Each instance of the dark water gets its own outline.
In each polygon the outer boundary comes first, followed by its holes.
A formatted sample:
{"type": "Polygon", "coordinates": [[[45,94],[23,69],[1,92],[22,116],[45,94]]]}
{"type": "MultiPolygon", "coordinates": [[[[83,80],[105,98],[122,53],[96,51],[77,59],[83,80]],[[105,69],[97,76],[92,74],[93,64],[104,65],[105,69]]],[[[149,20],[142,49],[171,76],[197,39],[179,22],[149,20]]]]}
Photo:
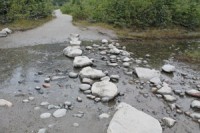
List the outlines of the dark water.
{"type": "MultiPolygon", "coordinates": [[[[53,128],[47,130],[51,133],[59,132],[60,133],[64,132],[79,133],[105,133],[108,125],[112,117],[104,121],[101,121],[97,118],[99,114],[104,112],[113,115],[115,111],[114,108],[117,102],[121,101],[126,102],[152,116],[159,120],[160,120],[164,117],[171,117],[177,120],[176,125],[172,128],[164,128],[163,133],[200,133],[199,125],[183,114],[177,114],[176,111],[170,111],[168,104],[162,98],[158,98],[150,91],[150,87],[148,84],[144,84],[142,89],[137,88],[141,85],[134,82],[137,78],[132,75],[126,75],[123,71],[123,67],[108,67],[102,59],[97,48],[91,51],[85,50],[84,45],[92,45],[94,42],[83,42],[83,47],[84,55],[95,59],[96,68],[105,71],[109,71],[109,74],[116,74],[120,75],[120,80],[117,84],[119,91],[125,94],[124,96],[118,97],[113,101],[105,104],[101,103],[94,103],[94,101],[87,99],[84,94],[78,91],[78,87],[80,83],[80,79],[72,79],[68,78],[63,80],[55,81],[51,82],[51,89],[44,89],[44,94],[42,95],[38,94],[34,89],[35,86],[41,86],[46,77],[54,75],[66,75],[71,71],[79,72],[79,69],[74,69],[72,64],[73,60],[62,55],[62,51],[68,44],[57,44],[41,45],[26,47],[7,49],[0,49],[0,97],[12,101],[15,106],[9,110],[4,110],[0,111],[0,115],[3,116],[0,120],[0,132],[3,131],[19,133],[36,131],[40,128],[46,127],[50,124],[56,124],[53,128]],[[53,118],[43,121],[39,117],[40,114],[49,111],[43,108],[38,113],[32,109],[38,105],[45,100],[57,105],[67,100],[72,101],[75,108],[67,113],[67,117],[58,120],[53,118]],[[20,102],[28,96],[34,96],[36,100],[32,103],[24,104],[20,102]],[[72,114],[77,113],[77,111],[81,111],[85,112],[85,116],[81,119],[72,117],[72,114]],[[82,97],[83,101],[82,103],[77,103],[76,100],[77,96],[82,97]],[[76,129],[72,126],[73,122],[77,122],[81,125],[76,129]],[[25,97],[19,97],[15,95],[21,93],[25,94],[25,97]],[[43,72],[43,75],[38,75],[39,70],[43,72]],[[36,80],[40,81],[37,83],[34,81],[36,80]],[[22,125],[21,123],[27,123],[22,125]]],[[[191,63],[181,60],[177,57],[185,56],[186,53],[193,51],[199,52],[200,48],[200,43],[179,43],[147,42],[143,43],[123,42],[121,44],[126,46],[128,51],[133,53],[132,57],[135,59],[147,60],[149,67],[160,70],[163,64],[167,62],[176,66],[177,71],[173,75],[162,74],[162,78],[167,80],[172,88],[184,90],[195,88],[195,83],[200,82],[198,79],[200,74],[199,67],[200,69],[199,63],[191,63]],[[180,73],[186,73],[189,78],[184,80],[180,73]],[[147,53],[151,56],[148,58],[144,57],[147,53]],[[197,77],[197,81],[192,79],[197,77]]],[[[176,103],[181,106],[182,111],[193,111],[190,107],[190,102],[196,98],[186,97],[182,98],[175,96],[178,99],[176,103]]],[[[138,64],[134,64],[136,67],[138,64]]]]}

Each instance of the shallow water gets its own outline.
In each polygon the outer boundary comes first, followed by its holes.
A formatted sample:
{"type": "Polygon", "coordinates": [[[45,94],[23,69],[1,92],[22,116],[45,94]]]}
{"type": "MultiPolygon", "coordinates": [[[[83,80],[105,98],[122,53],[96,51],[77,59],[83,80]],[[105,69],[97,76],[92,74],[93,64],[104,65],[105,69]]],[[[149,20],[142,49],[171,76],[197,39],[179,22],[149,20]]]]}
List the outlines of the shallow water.
{"type": "MultiPolygon", "coordinates": [[[[150,90],[151,87],[147,84],[136,83],[135,80],[138,80],[135,75],[127,75],[123,72],[124,68],[122,67],[108,67],[105,62],[101,60],[101,56],[97,49],[90,51],[85,50],[84,46],[93,44],[93,42],[84,42],[83,48],[84,50],[84,55],[95,59],[96,68],[106,71],[109,71],[109,74],[116,74],[120,75],[120,79],[117,85],[120,92],[124,93],[124,96],[118,96],[115,100],[108,103],[96,103],[92,100],[87,99],[83,93],[79,91],[78,86],[81,80],[68,78],[51,82],[51,88],[45,89],[43,95],[39,94],[34,88],[42,85],[45,78],[54,75],[66,75],[71,71],[79,72],[79,69],[74,69],[72,65],[72,59],[63,56],[62,51],[68,44],[55,44],[31,46],[12,49],[0,49],[0,97],[10,101],[15,105],[11,108],[2,108],[0,111],[0,132],[18,133],[27,132],[37,132],[38,129],[45,127],[47,128],[49,124],[55,124],[55,126],[47,129],[51,133],[59,132],[58,133],[66,132],[77,133],[105,133],[108,125],[111,118],[103,120],[98,120],[98,115],[104,112],[113,115],[115,111],[114,108],[117,103],[122,101],[128,103],[138,109],[160,120],[164,117],[169,116],[177,120],[177,122],[175,126],[171,128],[164,127],[163,133],[199,133],[200,129],[199,124],[193,121],[188,117],[183,114],[179,114],[175,111],[171,111],[167,103],[161,98],[157,98],[150,90]],[[39,118],[40,114],[46,112],[53,112],[54,110],[49,111],[45,108],[41,108],[38,112],[32,109],[44,101],[47,101],[52,104],[58,105],[63,103],[68,100],[71,101],[74,107],[73,111],[68,111],[66,117],[56,119],[52,117],[45,120],[39,118]],[[71,115],[79,111],[83,111],[85,114],[83,118],[76,118],[71,115]],[[22,103],[22,100],[28,98],[28,96],[34,96],[35,100],[28,103],[22,103]],[[81,103],[75,102],[79,95],[84,101],[81,103]],[[71,125],[75,122],[79,122],[80,126],[76,128],[71,125]],[[38,75],[39,70],[43,72],[43,75],[38,75]],[[142,89],[138,88],[143,85],[142,89]]],[[[134,43],[126,42],[121,44],[127,45],[127,50],[133,53],[132,58],[137,59],[142,58],[148,61],[149,67],[160,70],[163,64],[167,62],[176,66],[177,71],[173,74],[170,75],[163,73],[161,78],[167,80],[170,85],[173,89],[178,89],[185,90],[195,88],[195,84],[200,82],[200,77],[199,64],[191,64],[177,60],[177,59],[173,57],[179,56],[190,49],[199,49],[200,45],[199,43],[186,43],[174,44],[152,43],[134,43]],[[183,79],[182,75],[183,73],[188,75],[189,79],[183,79]],[[149,58],[144,57],[146,54],[150,54],[149,58]]],[[[181,106],[181,110],[194,112],[194,110],[190,109],[190,102],[196,98],[186,96],[182,98],[176,95],[173,95],[178,99],[176,103],[181,106]]],[[[134,63],[130,69],[131,70],[137,66],[145,66],[145,64],[139,64],[134,63]]]]}

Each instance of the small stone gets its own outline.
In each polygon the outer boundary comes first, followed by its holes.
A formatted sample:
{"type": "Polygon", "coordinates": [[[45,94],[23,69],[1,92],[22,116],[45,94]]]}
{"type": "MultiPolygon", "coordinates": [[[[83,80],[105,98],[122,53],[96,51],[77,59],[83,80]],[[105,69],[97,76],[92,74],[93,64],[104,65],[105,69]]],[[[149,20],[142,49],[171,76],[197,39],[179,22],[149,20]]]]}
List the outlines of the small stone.
{"type": "Polygon", "coordinates": [[[45,128],[41,128],[43,129],[39,129],[38,133],[46,133],[47,129],[45,128]]]}
{"type": "Polygon", "coordinates": [[[190,116],[192,118],[195,120],[200,119],[200,113],[191,113],[190,116]]]}
{"type": "Polygon", "coordinates": [[[44,106],[46,106],[50,104],[47,102],[43,102],[39,105],[44,106]]]}
{"type": "Polygon", "coordinates": [[[27,98],[31,101],[32,101],[36,98],[32,97],[27,98]]]}
{"type": "Polygon", "coordinates": [[[70,72],[69,75],[70,78],[77,78],[78,76],[78,74],[74,72],[70,72]]]}
{"type": "Polygon", "coordinates": [[[127,57],[126,56],[123,60],[123,62],[129,62],[131,59],[127,57]]]}
{"type": "Polygon", "coordinates": [[[171,64],[167,64],[163,66],[162,69],[165,73],[166,72],[170,73],[175,71],[175,66],[169,65],[171,64]]]}
{"type": "Polygon", "coordinates": [[[94,81],[91,79],[87,78],[83,78],[82,81],[82,83],[88,84],[92,85],[94,81]]]}
{"type": "Polygon", "coordinates": [[[70,101],[65,101],[67,102],[63,103],[69,107],[73,105],[72,104],[70,101]]]}
{"type": "Polygon", "coordinates": [[[165,117],[162,119],[166,126],[167,125],[169,127],[173,127],[176,121],[174,119],[167,117],[165,117]]]}
{"type": "Polygon", "coordinates": [[[60,109],[56,110],[53,114],[54,117],[58,118],[62,117],[66,115],[66,111],[68,110],[65,109],[60,109]]]}
{"type": "Polygon", "coordinates": [[[200,91],[193,89],[189,90],[188,91],[187,89],[186,94],[194,97],[200,98],[200,91]]]}
{"type": "Polygon", "coordinates": [[[130,65],[130,63],[128,62],[124,62],[122,65],[125,67],[129,67],[130,65]]]}
{"type": "Polygon", "coordinates": [[[43,81],[46,83],[50,83],[51,78],[50,80],[50,78],[47,78],[43,81]]]}
{"type": "Polygon", "coordinates": [[[11,107],[12,105],[12,103],[4,99],[0,99],[0,107],[3,106],[11,107]]]}
{"type": "Polygon", "coordinates": [[[163,87],[157,90],[157,93],[164,94],[171,94],[172,93],[172,89],[169,87],[167,83],[163,83],[163,87]]]}
{"type": "Polygon", "coordinates": [[[43,73],[44,72],[40,71],[39,70],[38,75],[43,75],[43,73]]]}
{"type": "Polygon", "coordinates": [[[57,106],[50,104],[49,106],[48,104],[48,108],[47,106],[48,110],[53,109],[61,109],[59,108],[61,107],[57,106]]]}
{"type": "Polygon", "coordinates": [[[50,88],[51,85],[48,83],[44,83],[42,86],[45,88],[50,88]]]}
{"type": "Polygon", "coordinates": [[[194,108],[200,109],[200,101],[198,100],[194,100],[193,102],[192,100],[191,107],[194,108]]]}
{"type": "Polygon", "coordinates": [[[41,108],[39,107],[34,107],[34,110],[39,110],[41,108]]]}
{"type": "Polygon", "coordinates": [[[91,87],[89,84],[81,84],[79,87],[80,90],[83,91],[89,90],[91,87]]]}
{"type": "Polygon", "coordinates": [[[93,95],[86,95],[87,98],[91,99],[95,99],[95,96],[93,95]]]}
{"type": "Polygon", "coordinates": [[[77,101],[80,102],[82,102],[82,98],[81,97],[77,97],[77,101]]]}
{"type": "Polygon", "coordinates": [[[21,102],[26,103],[30,102],[29,101],[28,99],[25,99],[21,102]]]}
{"type": "Polygon", "coordinates": [[[97,98],[99,97],[95,98],[95,101],[98,102],[102,99],[101,98],[97,98]]]}
{"type": "Polygon", "coordinates": [[[86,50],[91,50],[93,48],[90,46],[86,46],[86,50]]]}
{"type": "Polygon", "coordinates": [[[91,92],[91,90],[88,90],[84,91],[84,94],[90,94],[91,92]]]}
{"type": "Polygon", "coordinates": [[[40,90],[42,88],[38,86],[37,87],[36,85],[35,90],[40,90]]]}
{"type": "Polygon", "coordinates": [[[172,102],[176,101],[176,98],[170,95],[164,95],[164,99],[167,101],[172,102]]]}
{"type": "Polygon", "coordinates": [[[104,114],[99,115],[99,119],[109,118],[110,116],[110,115],[106,113],[102,113],[104,114]]]}
{"type": "Polygon", "coordinates": [[[102,77],[101,80],[102,81],[110,81],[110,77],[108,76],[104,76],[106,77],[102,77]]]}
{"type": "Polygon", "coordinates": [[[75,127],[79,127],[79,124],[77,123],[73,123],[74,128],[75,127]]]}
{"type": "Polygon", "coordinates": [[[106,39],[102,39],[102,44],[107,44],[108,42],[108,40],[106,39]]]}
{"type": "Polygon", "coordinates": [[[51,115],[50,113],[44,113],[40,115],[40,118],[43,119],[49,118],[51,115]]]}

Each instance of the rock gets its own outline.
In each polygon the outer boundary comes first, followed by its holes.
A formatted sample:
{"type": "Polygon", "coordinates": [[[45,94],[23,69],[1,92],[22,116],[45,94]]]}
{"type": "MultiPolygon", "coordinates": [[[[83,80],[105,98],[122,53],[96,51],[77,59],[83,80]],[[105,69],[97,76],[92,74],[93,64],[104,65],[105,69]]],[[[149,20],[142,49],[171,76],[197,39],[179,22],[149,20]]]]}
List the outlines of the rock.
{"type": "Polygon", "coordinates": [[[165,124],[165,125],[169,127],[173,127],[174,126],[176,121],[173,119],[168,117],[164,117],[162,120],[165,124]]]}
{"type": "Polygon", "coordinates": [[[77,78],[78,76],[78,74],[74,72],[70,72],[69,75],[70,78],[77,78]]]}
{"type": "Polygon", "coordinates": [[[189,90],[187,90],[186,93],[187,95],[195,97],[200,98],[200,91],[193,89],[189,90]]]}
{"type": "Polygon", "coordinates": [[[116,82],[119,80],[120,76],[118,75],[111,75],[110,77],[111,81],[116,82]]]}
{"type": "Polygon", "coordinates": [[[105,74],[101,71],[103,70],[100,70],[94,69],[90,67],[86,67],[82,69],[79,74],[81,78],[86,78],[95,79],[99,79],[105,76],[105,74]]]}
{"type": "Polygon", "coordinates": [[[160,72],[156,70],[152,69],[144,68],[140,67],[136,67],[135,70],[136,73],[138,77],[142,80],[146,80],[147,81],[152,79],[153,78],[158,77],[159,79],[160,75],[160,72]]]}
{"type": "Polygon", "coordinates": [[[12,32],[13,31],[8,28],[4,28],[3,30],[2,28],[2,32],[6,32],[7,34],[11,34],[12,32]]]}
{"type": "Polygon", "coordinates": [[[39,105],[44,106],[46,106],[50,104],[47,102],[43,102],[39,105]]]}
{"type": "Polygon", "coordinates": [[[82,83],[84,83],[92,85],[94,81],[91,79],[87,78],[83,78],[82,81],[82,83]]]}
{"type": "Polygon", "coordinates": [[[66,115],[66,111],[68,110],[65,109],[60,109],[56,110],[53,114],[54,117],[58,118],[62,117],[66,115]]]}
{"type": "Polygon", "coordinates": [[[108,61],[107,60],[107,65],[110,66],[115,67],[119,65],[116,63],[112,63],[108,61]]]}
{"type": "Polygon", "coordinates": [[[191,117],[195,120],[200,119],[200,113],[193,113],[189,115],[191,116],[189,117],[191,117]]]}
{"type": "Polygon", "coordinates": [[[72,104],[70,101],[65,101],[67,102],[63,103],[69,107],[73,105],[72,104]]]}
{"type": "Polygon", "coordinates": [[[39,107],[34,107],[34,110],[39,110],[41,108],[39,107]]]}
{"type": "Polygon", "coordinates": [[[44,113],[40,115],[40,118],[43,119],[49,118],[51,115],[50,113],[44,113]]]}
{"type": "Polygon", "coordinates": [[[192,108],[196,108],[200,109],[200,101],[198,100],[194,100],[193,102],[192,100],[191,106],[192,108]]]}
{"type": "Polygon", "coordinates": [[[95,82],[92,86],[91,91],[92,89],[92,94],[102,97],[108,97],[109,99],[113,99],[118,93],[118,89],[116,85],[114,83],[107,81],[102,81],[100,82],[95,82]]]}
{"type": "Polygon", "coordinates": [[[4,107],[4,106],[11,107],[12,105],[12,103],[4,99],[0,99],[0,108],[1,106],[4,107]]]}
{"type": "Polygon", "coordinates": [[[67,78],[67,76],[52,76],[51,79],[53,81],[63,79],[67,78]]]}
{"type": "Polygon", "coordinates": [[[108,44],[108,40],[106,39],[102,39],[102,43],[104,44],[108,44]]]}
{"type": "Polygon", "coordinates": [[[111,49],[110,49],[109,53],[114,54],[120,54],[120,50],[115,47],[111,49]]]}
{"type": "Polygon", "coordinates": [[[175,71],[175,66],[169,65],[171,64],[167,64],[163,66],[162,69],[165,73],[166,72],[170,73],[175,71]]]}
{"type": "Polygon", "coordinates": [[[164,95],[164,99],[167,101],[172,102],[176,101],[176,98],[170,95],[164,95]]]}
{"type": "Polygon", "coordinates": [[[87,98],[91,99],[95,99],[96,97],[93,95],[86,95],[87,98]]]}
{"type": "Polygon", "coordinates": [[[48,83],[44,83],[42,86],[45,88],[50,88],[51,85],[48,83]]]}
{"type": "Polygon", "coordinates": [[[77,123],[73,123],[74,128],[75,127],[79,127],[79,124],[77,123]]]}
{"type": "Polygon", "coordinates": [[[79,56],[75,57],[75,58],[73,62],[73,66],[76,67],[83,67],[87,66],[92,65],[92,60],[91,60],[86,56],[79,56]]]}
{"type": "Polygon", "coordinates": [[[121,50],[121,55],[125,56],[130,57],[130,53],[124,50],[121,50]]]}
{"type": "Polygon", "coordinates": [[[49,78],[48,78],[44,79],[44,81],[45,83],[49,83],[51,79],[49,78]]]}
{"type": "Polygon", "coordinates": [[[125,67],[129,67],[130,65],[130,63],[128,62],[124,62],[122,65],[125,67]]]}
{"type": "Polygon", "coordinates": [[[127,57],[126,57],[121,61],[125,62],[129,62],[131,59],[127,57]]]}
{"type": "Polygon", "coordinates": [[[104,81],[110,81],[110,77],[108,76],[104,76],[106,77],[103,77],[99,80],[104,81]]]}
{"type": "Polygon", "coordinates": [[[151,79],[150,82],[156,85],[158,85],[162,84],[162,83],[159,77],[155,77],[151,79]]]}
{"type": "Polygon", "coordinates": [[[81,84],[80,86],[79,84],[79,88],[81,91],[85,91],[90,89],[92,87],[88,84],[81,84]]]}
{"type": "Polygon", "coordinates": [[[142,112],[131,106],[125,103],[120,103],[117,108],[117,112],[114,115],[111,121],[107,130],[107,133],[162,133],[162,128],[158,120],[157,120],[151,116],[142,112]]]}
{"type": "Polygon", "coordinates": [[[37,87],[36,85],[35,90],[40,90],[42,88],[38,86],[37,87]]]}
{"type": "Polygon", "coordinates": [[[81,56],[82,54],[82,50],[78,47],[73,46],[70,46],[66,47],[63,51],[64,55],[68,56],[69,57],[73,58],[77,56],[81,56]]]}
{"type": "Polygon", "coordinates": [[[93,48],[90,46],[86,46],[86,50],[91,50],[93,48]]]}
{"type": "Polygon", "coordinates": [[[106,113],[101,113],[103,114],[99,115],[99,119],[109,118],[110,116],[110,115],[106,113]]]}
{"type": "Polygon", "coordinates": [[[49,109],[47,110],[54,109],[60,109],[60,107],[55,105],[50,104],[50,106],[49,104],[47,108],[49,109]]]}
{"type": "Polygon", "coordinates": [[[82,102],[82,98],[81,97],[77,97],[77,101],[80,102],[82,102]]]}
{"type": "Polygon", "coordinates": [[[28,103],[30,101],[27,99],[22,100],[23,103],[28,103]]]}
{"type": "Polygon", "coordinates": [[[28,100],[32,101],[36,98],[33,97],[29,97],[28,100]]]}
{"type": "Polygon", "coordinates": [[[6,37],[7,36],[7,32],[4,31],[0,31],[0,37],[6,37]]]}
{"type": "Polygon", "coordinates": [[[163,87],[162,87],[156,91],[158,92],[156,93],[165,94],[171,94],[172,93],[172,89],[169,87],[167,83],[163,83],[163,87]]]}
{"type": "Polygon", "coordinates": [[[38,133],[46,133],[47,129],[45,128],[41,128],[43,129],[39,129],[38,133]]]}

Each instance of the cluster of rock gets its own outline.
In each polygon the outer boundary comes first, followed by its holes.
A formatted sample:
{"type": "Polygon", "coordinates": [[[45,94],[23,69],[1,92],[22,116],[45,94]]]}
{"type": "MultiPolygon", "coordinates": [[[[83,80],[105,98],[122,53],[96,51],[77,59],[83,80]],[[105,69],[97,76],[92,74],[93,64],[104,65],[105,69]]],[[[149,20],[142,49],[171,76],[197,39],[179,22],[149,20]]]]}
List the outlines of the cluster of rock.
{"type": "Polygon", "coordinates": [[[12,29],[11,31],[9,28],[5,28],[1,30],[0,33],[0,37],[6,37],[7,35],[12,33],[12,29]]]}

